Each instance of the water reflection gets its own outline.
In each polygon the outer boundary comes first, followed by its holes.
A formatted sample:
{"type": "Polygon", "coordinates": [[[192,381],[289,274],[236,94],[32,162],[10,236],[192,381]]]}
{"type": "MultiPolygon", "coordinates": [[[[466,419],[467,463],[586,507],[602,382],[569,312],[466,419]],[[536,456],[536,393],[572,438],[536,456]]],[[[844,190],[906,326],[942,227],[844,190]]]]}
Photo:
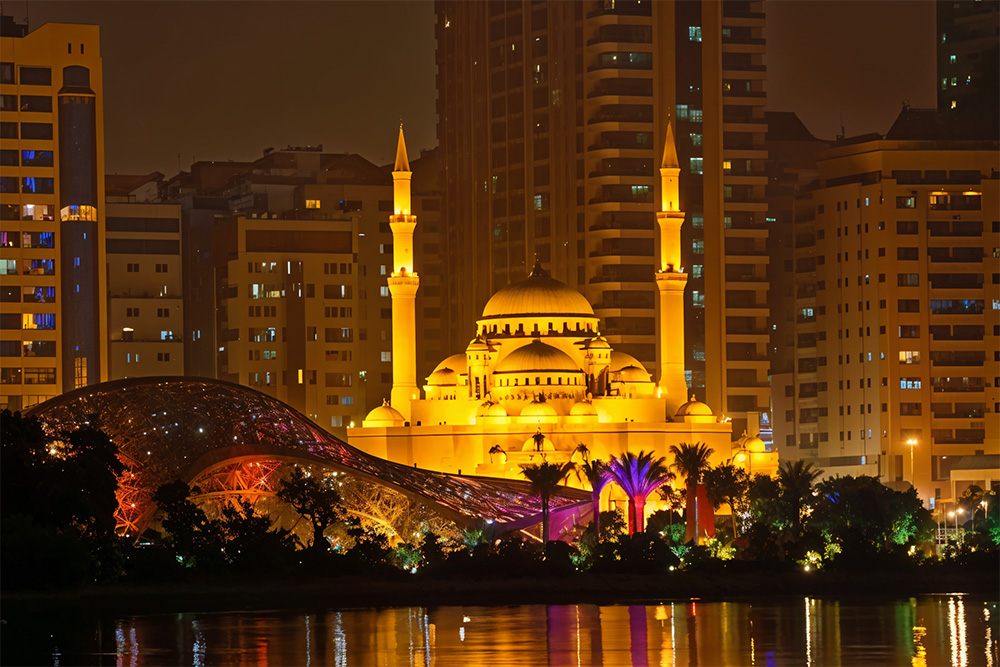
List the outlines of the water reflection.
{"type": "Polygon", "coordinates": [[[69,615],[51,618],[45,629],[31,623],[19,628],[17,616],[8,617],[2,641],[2,664],[101,664],[136,667],[154,664],[237,665],[501,665],[747,665],[910,664],[914,666],[997,664],[997,602],[976,600],[961,594],[879,602],[808,598],[791,598],[767,603],[678,601],[654,605],[604,606],[592,605],[406,608],[299,612],[198,613],[106,619],[69,615]]]}

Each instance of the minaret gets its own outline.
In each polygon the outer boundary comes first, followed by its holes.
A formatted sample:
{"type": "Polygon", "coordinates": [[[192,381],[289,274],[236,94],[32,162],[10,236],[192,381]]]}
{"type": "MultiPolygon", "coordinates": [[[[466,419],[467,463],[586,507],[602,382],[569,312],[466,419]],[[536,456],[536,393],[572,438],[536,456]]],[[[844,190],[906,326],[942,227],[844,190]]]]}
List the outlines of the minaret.
{"type": "Polygon", "coordinates": [[[685,217],[679,206],[679,166],[672,123],[668,122],[663,158],[660,170],[661,182],[661,210],[656,215],[659,231],[659,263],[655,277],[658,294],[658,310],[657,319],[660,374],[658,389],[666,399],[668,415],[674,415],[678,407],[686,401],[688,391],[685,376],[684,311],[684,293],[688,275],[680,272],[681,250],[680,229],[685,217]]]}
{"type": "Polygon", "coordinates": [[[389,218],[393,239],[393,271],[388,281],[392,302],[392,358],[393,382],[390,404],[409,421],[411,414],[411,401],[419,398],[419,391],[416,383],[415,342],[415,298],[419,285],[419,279],[413,268],[413,232],[416,225],[416,216],[411,214],[410,180],[412,175],[408,162],[401,124],[393,173],[394,195],[394,214],[389,218]]]}

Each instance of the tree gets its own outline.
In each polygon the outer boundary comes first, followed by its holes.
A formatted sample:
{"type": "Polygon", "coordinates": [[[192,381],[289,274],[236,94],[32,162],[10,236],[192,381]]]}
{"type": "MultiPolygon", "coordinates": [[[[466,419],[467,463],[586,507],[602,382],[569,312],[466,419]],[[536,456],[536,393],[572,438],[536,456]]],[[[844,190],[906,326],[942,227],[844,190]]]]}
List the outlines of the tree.
{"type": "Polygon", "coordinates": [[[601,459],[595,459],[591,461],[587,461],[576,467],[576,474],[578,479],[586,479],[591,487],[591,495],[596,535],[600,537],[600,496],[603,489],[611,479],[607,465],[601,459]]]}
{"type": "Polygon", "coordinates": [[[317,551],[326,551],[330,547],[324,536],[325,530],[341,519],[341,494],[334,478],[309,476],[301,467],[296,466],[288,479],[281,480],[276,494],[278,498],[288,503],[301,515],[312,523],[313,536],[310,548],[317,551]]]}
{"type": "MultiPolygon", "coordinates": [[[[121,572],[122,556],[118,539],[115,534],[118,476],[124,471],[116,446],[100,428],[96,415],[91,415],[78,429],[57,434],[46,432],[39,419],[4,410],[0,415],[0,514],[3,524],[16,517],[25,519],[12,522],[3,539],[5,563],[39,564],[43,558],[50,559],[49,568],[64,567],[59,561],[69,557],[69,547],[31,559],[31,551],[41,549],[25,536],[19,537],[13,529],[22,526],[37,538],[66,545],[79,542],[79,551],[87,553],[87,567],[92,569],[87,578],[113,578],[121,572]],[[25,558],[21,559],[17,551],[24,551],[25,558]]],[[[5,568],[8,580],[15,575],[12,568],[5,568]]],[[[33,573],[23,572],[25,579],[33,579],[33,573]]]]}
{"type": "Polygon", "coordinates": [[[811,496],[813,482],[823,474],[822,470],[814,469],[811,462],[799,459],[780,463],[777,473],[777,480],[782,493],[781,494],[791,512],[791,521],[797,531],[801,531],[802,526],[801,517],[804,500],[811,496]]]}
{"type": "Polygon", "coordinates": [[[193,490],[185,482],[178,480],[157,488],[152,497],[162,515],[161,525],[168,535],[167,542],[173,549],[175,554],[186,567],[198,567],[204,569],[219,568],[223,564],[221,554],[224,544],[224,537],[219,523],[208,519],[204,511],[189,499],[193,490]]]}
{"type": "Polygon", "coordinates": [[[531,436],[533,441],[536,452],[541,452],[544,444],[545,438],[544,434],[541,433],[539,428],[536,433],[531,436]]]}
{"type": "Polygon", "coordinates": [[[506,453],[500,444],[496,444],[491,447],[489,451],[490,463],[493,464],[493,456],[496,454],[504,454],[504,460],[506,463],[506,453]]]}
{"type": "Polygon", "coordinates": [[[722,504],[729,504],[732,510],[734,535],[739,535],[741,522],[745,520],[749,512],[747,498],[749,483],[749,478],[745,470],[733,465],[731,461],[724,464],[707,470],[702,474],[707,496],[717,510],[722,504]]]}
{"type": "Polygon", "coordinates": [[[653,452],[640,451],[637,455],[628,451],[617,458],[612,458],[608,465],[610,475],[629,497],[629,513],[628,522],[630,535],[644,530],[644,508],[647,496],[673,479],[674,475],[669,471],[664,457],[654,458],[653,452]]]}
{"type": "Polygon", "coordinates": [[[687,497],[687,522],[686,541],[698,540],[698,528],[697,487],[705,470],[709,467],[709,459],[714,450],[701,443],[680,443],[680,445],[672,445],[669,451],[674,457],[674,466],[685,478],[687,497]]]}
{"type": "Polygon", "coordinates": [[[543,542],[547,543],[550,537],[549,528],[549,502],[551,495],[573,469],[575,465],[570,462],[559,464],[544,462],[540,464],[521,464],[522,474],[531,484],[531,492],[540,497],[542,509],[543,524],[542,531],[543,542]]]}

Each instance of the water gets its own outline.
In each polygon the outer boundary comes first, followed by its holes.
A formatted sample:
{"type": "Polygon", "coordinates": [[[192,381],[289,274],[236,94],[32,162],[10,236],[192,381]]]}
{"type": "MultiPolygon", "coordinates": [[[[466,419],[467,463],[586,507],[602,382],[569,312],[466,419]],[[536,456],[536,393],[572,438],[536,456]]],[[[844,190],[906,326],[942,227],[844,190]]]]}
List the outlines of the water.
{"type": "Polygon", "coordinates": [[[2,633],[3,665],[327,665],[458,665],[554,665],[698,665],[823,666],[896,665],[931,666],[997,665],[999,608],[997,602],[956,594],[883,601],[803,598],[784,598],[761,602],[703,602],[692,600],[645,605],[459,606],[337,610],[192,613],[104,618],[73,612],[47,612],[41,621],[6,615],[2,633]]]}

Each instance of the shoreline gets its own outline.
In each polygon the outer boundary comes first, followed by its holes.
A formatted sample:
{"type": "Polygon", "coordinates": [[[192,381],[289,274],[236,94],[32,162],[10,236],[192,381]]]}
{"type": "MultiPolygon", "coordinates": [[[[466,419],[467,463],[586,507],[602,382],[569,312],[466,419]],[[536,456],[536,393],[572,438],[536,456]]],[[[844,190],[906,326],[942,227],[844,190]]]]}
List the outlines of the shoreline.
{"type": "Polygon", "coordinates": [[[866,598],[911,597],[916,595],[962,593],[1000,600],[1000,571],[990,570],[929,572],[919,571],[848,571],[713,573],[697,572],[675,572],[659,575],[604,575],[582,574],[556,578],[483,579],[414,577],[397,579],[349,576],[290,579],[261,579],[249,584],[246,580],[218,579],[169,584],[107,585],[60,592],[3,592],[3,615],[50,613],[54,607],[121,616],[172,613],[347,609],[422,606],[503,606],[527,604],[653,604],[673,600],[735,601],[752,598],[793,596],[866,598]]]}

